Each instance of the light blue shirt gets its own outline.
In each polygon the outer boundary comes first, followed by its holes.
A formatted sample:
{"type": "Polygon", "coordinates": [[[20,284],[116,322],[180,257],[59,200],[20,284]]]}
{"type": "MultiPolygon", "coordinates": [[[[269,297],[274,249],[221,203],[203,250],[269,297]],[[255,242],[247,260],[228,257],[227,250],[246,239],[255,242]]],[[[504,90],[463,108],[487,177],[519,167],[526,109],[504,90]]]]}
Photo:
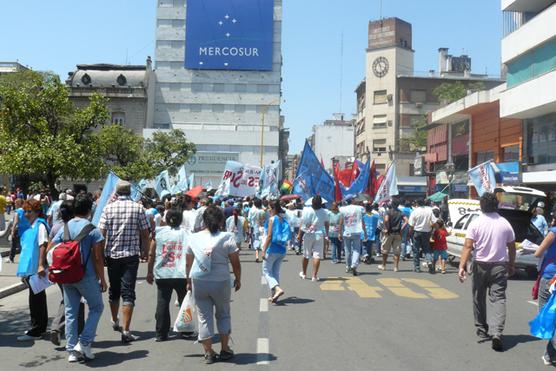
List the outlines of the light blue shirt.
{"type": "Polygon", "coordinates": [[[543,215],[535,215],[537,216],[533,216],[531,220],[535,227],[543,234],[541,235],[546,236],[548,233],[548,225],[546,220],[543,215]]]}

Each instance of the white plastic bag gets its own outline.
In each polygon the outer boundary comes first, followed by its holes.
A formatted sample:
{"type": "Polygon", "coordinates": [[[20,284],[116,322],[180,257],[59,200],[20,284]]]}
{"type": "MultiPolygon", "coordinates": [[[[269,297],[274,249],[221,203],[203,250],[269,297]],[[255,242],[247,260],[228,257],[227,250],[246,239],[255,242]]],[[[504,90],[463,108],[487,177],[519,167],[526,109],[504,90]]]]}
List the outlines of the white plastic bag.
{"type": "Polygon", "coordinates": [[[188,291],[186,296],[183,301],[176,319],[173,330],[176,332],[194,332],[195,329],[193,321],[195,312],[195,308],[193,296],[191,291],[188,291]]]}

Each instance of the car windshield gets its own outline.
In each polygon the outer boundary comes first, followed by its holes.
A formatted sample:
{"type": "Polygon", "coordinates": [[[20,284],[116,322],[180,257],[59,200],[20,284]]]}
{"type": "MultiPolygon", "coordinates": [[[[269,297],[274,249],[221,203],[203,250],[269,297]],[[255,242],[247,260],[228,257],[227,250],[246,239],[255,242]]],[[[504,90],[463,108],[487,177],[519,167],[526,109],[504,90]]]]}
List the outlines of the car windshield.
{"type": "Polygon", "coordinates": [[[499,202],[499,208],[501,209],[518,210],[527,211],[531,210],[532,206],[537,202],[539,196],[533,195],[519,194],[515,194],[503,192],[499,192],[496,194],[499,202]]]}

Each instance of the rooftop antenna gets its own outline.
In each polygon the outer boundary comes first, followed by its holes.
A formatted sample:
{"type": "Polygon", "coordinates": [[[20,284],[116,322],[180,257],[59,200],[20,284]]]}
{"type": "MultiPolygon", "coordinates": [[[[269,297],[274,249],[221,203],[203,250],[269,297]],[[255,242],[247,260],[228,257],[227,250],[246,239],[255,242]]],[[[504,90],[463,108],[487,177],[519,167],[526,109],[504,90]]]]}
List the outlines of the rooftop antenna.
{"type": "Polygon", "coordinates": [[[383,0],[379,0],[380,6],[380,11],[379,16],[380,14],[380,20],[384,19],[383,18],[383,0]]]}
{"type": "Polygon", "coordinates": [[[339,100],[340,98],[339,107],[339,112],[344,112],[342,111],[343,91],[343,65],[344,45],[344,34],[342,29],[341,37],[340,58],[340,93],[339,100]]]}

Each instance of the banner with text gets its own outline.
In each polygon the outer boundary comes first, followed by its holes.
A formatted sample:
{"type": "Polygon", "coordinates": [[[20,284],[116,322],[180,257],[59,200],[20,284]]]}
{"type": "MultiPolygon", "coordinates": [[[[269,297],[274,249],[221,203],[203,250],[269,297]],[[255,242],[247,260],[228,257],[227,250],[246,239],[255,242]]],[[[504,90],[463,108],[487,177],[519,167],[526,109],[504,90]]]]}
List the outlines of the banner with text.
{"type": "Polygon", "coordinates": [[[221,183],[215,195],[221,196],[248,197],[253,196],[258,193],[260,179],[262,170],[260,167],[248,165],[234,161],[228,161],[226,165],[221,183]]]}

